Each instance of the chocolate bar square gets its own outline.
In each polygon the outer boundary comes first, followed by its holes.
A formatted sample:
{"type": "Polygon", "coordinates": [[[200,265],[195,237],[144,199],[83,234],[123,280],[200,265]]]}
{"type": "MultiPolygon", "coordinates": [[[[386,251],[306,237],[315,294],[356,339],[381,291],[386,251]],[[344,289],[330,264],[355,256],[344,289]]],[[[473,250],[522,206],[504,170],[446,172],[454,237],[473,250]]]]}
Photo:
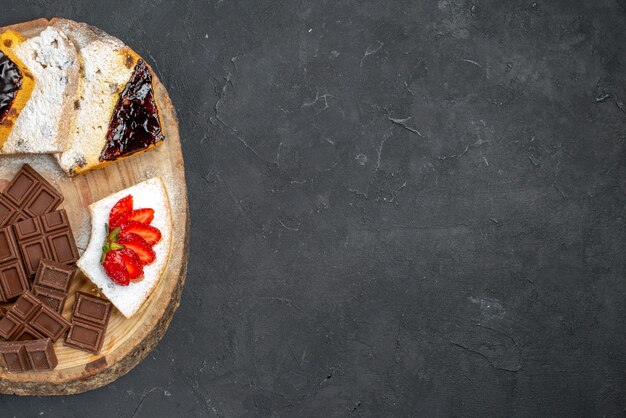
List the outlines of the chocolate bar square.
{"type": "Polygon", "coordinates": [[[37,240],[19,244],[27,275],[30,277],[35,274],[41,259],[50,258],[45,240],[37,239],[37,240]]]}
{"type": "Polygon", "coordinates": [[[23,240],[38,236],[42,234],[43,232],[38,218],[29,218],[15,224],[14,229],[17,240],[23,240]]]}
{"type": "Polygon", "coordinates": [[[23,344],[26,352],[26,355],[33,370],[35,371],[52,370],[58,365],[58,360],[53,347],[51,339],[41,339],[23,344]]]}
{"type": "Polygon", "coordinates": [[[50,260],[42,259],[39,264],[32,289],[32,293],[47,306],[56,312],[61,313],[67,296],[71,281],[75,277],[77,269],[75,266],[71,266],[50,260]]]}
{"type": "Polygon", "coordinates": [[[7,225],[11,224],[16,215],[18,209],[14,207],[7,198],[0,194],[0,225],[7,225]]]}
{"type": "Polygon", "coordinates": [[[10,339],[12,337],[22,324],[22,321],[10,311],[0,319],[0,336],[6,339],[10,339]]]}
{"type": "Polygon", "coordinates": [[[52,232],[58,230],[66,229],[69,222],[66,212],[63,210],[59,210],[45,214],[40,218],[44,228],[45,232],[52,232]]]}
{"type": "Polygon", "coordinates": [[[20,326],[10,338],[13,341],[17,341],[36,340],[44,338],[44,336],[29,325],[25,324],[20,326]]]}
{"type": "Polygon", "coordinates": [[[16,240],[14,235],[12,229],[7,227],[0,230],[0,263],[11,261],[18,258],[18,250],[16,244],[16,240]]]}
{"type": "Polygon", "coordinates": [[[71,281],[76,274],[77,268],[72,266],[50,260],[45,259],[40,262],[34,282],[34,285],[40,286],[59,291],[60,292],[67,293],[69,289],[71,281]]]}
{"type": "Polygon", "coordinates": [[[6,188],[3,193],[14,205],[19,206],[24,203],[33,190],[33,188],[38,182],[36,173],[33,173],[32,171],[23,167],[15,176],[6,188]]]}
{"type": "Polygon", "coordinates": [[[9,372],[16,373],[23,372],[31,369],[30,363],[27,356],[25,347],[23,343],[13,342],[4,342],[0,344],[0,357],[2,357],[5,367],[9,372]]]}
{"type": "Polygon", "coordinates": [[[73,320],[78,320],[82,322],[89,322],[104,329],[107,326],[110,316],[112,308],[111,302],[107,300],[93,296],[83,292],[76,292],[76,299],[73,311],[73,320]]]}
{"type": "Polygon", "coordinates": [[[45,306],[42,305],[41,308],[33,317],[29,322],[31,326],[46,337],[50,338],[54,342],[68,330],[70,323],[58,313],[45,306]]]}
{"type": "Polygon", "coordinates": [[[18,260],[13,261],[0,266],[0,289],[3,300],[10,300],[20,295],[29,290],[29,284],[26,278],[26,275],[21,264],[18,260]]]}
{"type": "Polygon", "coordinates": [[[33,296],[32,294],[27,292],[20,296],[12,307],[9,312],[11,313],[24,322],[29,321],[37,312],[40,309],[41,301],[33,296]]]}
{"type": "Polygon", "coordinates": [[[47,306],[55,312],[62,313],[63,308],[67,295],[67,294],[51,289],[46,288],[41,286],[34,285],[32,291],[33,295],[35,295],[43,304],[47,306]]]}
{"type": "Polygon", "coordinates": [[[53,259],[61,263],[74,263],[79,257],[78,251],[75,244],[74,238],[71,231],[63,231],[47,237],[47,238],[51,254],[50,254],[53,259]]]}
{"type": "Polygon", "coordinates": [[[59,193],[55,191],[52,187],[42,185],[39,190],[37,190],[27,202],[24,208],[24,212],[31,216],[39,216],[57,207],[60,202],[59,200],[59,193]]]}
{"type": "Polygon", "coordinates": [[[91,325],[87,323],[78,321],[73,321],[65,341],[65,345],[86,351],[96,354],[100,352],[103,343],[105,330],[99,327],[91,325]]]}

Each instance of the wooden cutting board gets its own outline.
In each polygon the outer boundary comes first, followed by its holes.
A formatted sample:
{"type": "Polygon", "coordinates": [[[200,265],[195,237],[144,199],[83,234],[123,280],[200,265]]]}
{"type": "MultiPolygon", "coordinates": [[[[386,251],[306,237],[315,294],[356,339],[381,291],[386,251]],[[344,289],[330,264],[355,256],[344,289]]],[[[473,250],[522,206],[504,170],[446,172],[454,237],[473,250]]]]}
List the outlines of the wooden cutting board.
{"type": "MultiPolygon", "coordinates": [[[[189,227],[187,192],[184,174],[184,166],[176,114],[166,90],[155,75],[154,84],[162,115],[166,140],[164,144],[156,149],[75,178],[69,178],[59,169],[54,158],[50,156],[0,156],[0,190],[4,189],[7,183],[24,163],[28,163],[61,191],[65,198],[60,207],[67,211],[81,255],[89,240],[91,227],[87,206],[108,195],[153,177],[161,176],[167,188],[174,218],[171,250],[167,267],[150,298],[130,320],[114,309],[112,313],[101,353],[96,355],[64,346],[64,338],[60,338],[54,346],[59,362],[54,371],[11,374],[0,366],[0,393],[23,395],[62,395],[80,393],[104,386],[130,371],[148,354],[163,336],[178,306],[186,277],[189,227]]],[[[95,287],[80,272],[72,284],[63,312],[65,318],[70,319],[74,301],[74,293],[78,290],[94,293],[95,287]]]]}

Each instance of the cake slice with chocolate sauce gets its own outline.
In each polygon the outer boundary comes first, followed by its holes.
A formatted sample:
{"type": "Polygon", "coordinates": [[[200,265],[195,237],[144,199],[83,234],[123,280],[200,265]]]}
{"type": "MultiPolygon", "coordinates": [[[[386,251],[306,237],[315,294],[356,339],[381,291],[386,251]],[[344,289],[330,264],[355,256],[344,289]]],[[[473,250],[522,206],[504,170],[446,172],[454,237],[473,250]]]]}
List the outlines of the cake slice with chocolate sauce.
{"type": "Polygon", "coordinates": [[[74,103],[75,116],[71,130],[68,149],[57,157],[62,168],[70,175],[77,175],[109,164],[134,154],[145,151],[163,143],[164,139],[160,115],[154,92],[152,71],[145,61],[121,41],[98,29],[85,24],[63,19],[52,19],[51,25],[65,33],[72,41],[78,50],[81,63],[81,72],[78,98],[74,103]]]}
{"type": "Polygon", "coordinates": [[[28,69],[15,54],[12,49],[24,41],[24,38],[18,33],[14,31],[6,31],[0,35],[0,149],[3,146],[11,131],[11,129],[20,112],[24,107],[30,97],[34,87],[34,78],[28,69]]]}
{"type": "Polygon", "coordinates": [[[57,153],[65,150],[68,133],[66,119],[77,88],[79,68],[77,51],[69,39],[60,31],[54,28],[25,23],[13,26],[0,34],[0,134],[1,154],[24,154],[57,153]]]}

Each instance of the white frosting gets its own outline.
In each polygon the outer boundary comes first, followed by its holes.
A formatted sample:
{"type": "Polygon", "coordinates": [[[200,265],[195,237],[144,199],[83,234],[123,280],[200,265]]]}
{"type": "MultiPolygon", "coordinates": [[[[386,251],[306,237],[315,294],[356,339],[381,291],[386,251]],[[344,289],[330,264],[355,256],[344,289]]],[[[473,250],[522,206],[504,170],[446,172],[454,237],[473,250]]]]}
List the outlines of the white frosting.
{"type": "Polygon", "coordinates": [[[125,317],[129,318],[138,310],[151,294],[164,270],[169,257],[171,242],[171,214],[167,192],[161,179],[156,177],[109,196],[89,206],[92,219],[92,227],[91,238],[88,246],[77,264],[85,274],[102,292],[125,317]],[[144,279],[139,282],[131,283],[127,286],[121,286],[114,283],[106,274],[100,262],[103,246],[106,236],[105,225],[108,221],[111,208],[122,198],[129,194],[133,196],[134,209],[151,208],[155,210],[155,215],[151,225],[159,229],[162,234],[162,240],[153,247],[156,254],[156,261],[144,267],[144,279]]]}

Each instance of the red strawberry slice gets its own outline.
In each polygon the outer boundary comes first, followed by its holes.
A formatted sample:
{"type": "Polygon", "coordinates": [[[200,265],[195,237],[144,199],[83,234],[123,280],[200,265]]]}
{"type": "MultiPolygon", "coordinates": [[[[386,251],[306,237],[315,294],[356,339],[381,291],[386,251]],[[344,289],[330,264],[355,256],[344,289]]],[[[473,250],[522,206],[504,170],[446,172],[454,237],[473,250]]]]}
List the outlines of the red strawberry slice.
{"type": "Polygon", "coordinates": [[[148,208],[141,209],[137,209],[125,212],[119,215],[116,221],[118,225],[122,225],[127,222],[133,221],[149,225],[152,221],[154,217],[154,209],[148,208]]]}
{"type": "Polygon", "coordinates": [[[131,281],[143,276],[143,268],[140,260],[136,253],[131,250],[127,248],[123,248],[125,249],[119,250],[120,254],[127,270],[129,279],[131,281]]]}
{"type": "Polygon", "coordinates": [[[120,244],[136,253],[142,264],[143,265],[151,264],[155,260],[156,256],[155,252],[149,244],[140,236],[134,233],[130,232],[122,231],[119,235],[118,244],[120,244]]]}
{"type": "Polygon", "coordinates": [[[104,258],[103,267],[108,277],[112,279],[112,281],[122,286],[126,286],[130,283],[130,279],[126,267],[122,258],[119,250],[117,251],[110,251],[106,253],[104,258]]]}
{"type": "Polygon", "coordinates": [[[132,211],[133,209],[133,199],[132,195],[128,195],[117,202],[113,207],[110,212],[109,221],[109,225],[111,229],[113,229],[119,226],[118,220],[119,216],[125,212],[132,211]]]}
{"type": "Polygon", "coordinates": [[[121,229],[124,232],[133,233],[138,235],[144,239],[149,245],[153,246],[161,240],[161,232],[155,227],[138,222],[134,221],[130,221],[122,224],[121,229]]]}
{"type": "Polygon", "coordinates": [[[143,269],[140,261],[137,255],[131,250],[127,248],[120,250],[112,250],[107,252],[103,264],[106,274],[116,283],[123,286],[127,286],[131,280],[135,280],[143,275],[143,269]]]}

